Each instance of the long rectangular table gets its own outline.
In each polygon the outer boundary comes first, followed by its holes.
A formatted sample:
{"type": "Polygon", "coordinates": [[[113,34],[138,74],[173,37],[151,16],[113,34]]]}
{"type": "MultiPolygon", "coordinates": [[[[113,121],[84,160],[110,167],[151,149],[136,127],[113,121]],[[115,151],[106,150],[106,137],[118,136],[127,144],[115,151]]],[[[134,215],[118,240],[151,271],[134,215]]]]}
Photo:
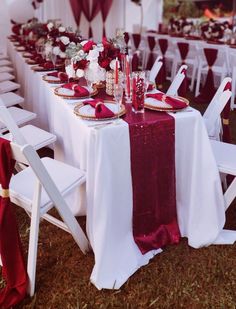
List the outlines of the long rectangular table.
{"type": "MultiPolygon", "coordinates": [[[[87,232],[95,257],[95,264],[91,276],[91,280],[98,289],[104,288],[117,289],[141,266],[147,264],[150,258],[162,250],[154,250],[142,255],[133,239],[132,228],[132,185],[130,161],[130,145],[128,124],[123,121],[118,125],[109,125],[97,129],[91,126],[92,122],[80,119],[73,112],[74,107],[78,100],[66,100],[54,95],[54,86],[42,80],[43,73],[35,73],[25,61],[21,54],[15,50],[14,45],[8,41],[8,53],[14,64],[18,80],[21,84],[21,91],[25,98],[24,108],[36,112],[38,116],[35,123],[42,128],[49,130],[57,135],[57,140],[55,144],[55,158],[63,161],[85,170],[87,174],[86,188],[81,203],[75,198],[71,201],[70,206],[76,215],[87,214],[87,232]]],[[[209,245],[217,241],[221,235],[225,220],[224,202],[219,174],[202,117],[198,111],[193,109],[189,112],[180,112],[172,114],[175,119],[175,147],[176,187],[177,210],[178,220],[181,236],[188,237],[188,244],[195,248],[209,245]]]]}

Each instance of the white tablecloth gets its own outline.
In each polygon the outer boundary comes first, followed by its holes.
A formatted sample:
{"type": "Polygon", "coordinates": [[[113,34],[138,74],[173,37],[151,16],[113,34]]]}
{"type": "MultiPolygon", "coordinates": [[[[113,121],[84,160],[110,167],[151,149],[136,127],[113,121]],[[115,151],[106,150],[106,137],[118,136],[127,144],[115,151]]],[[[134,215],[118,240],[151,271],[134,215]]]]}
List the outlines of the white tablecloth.
{"type": "MultiPolygon", "coordinates": [[[[21,54],[15,51],[13,45],[9,42],[8,50],[17,72],[18,80],[21,84],[26,100],[24,107],[38,113],[37,124],[41,127],[49,130],[57,135],[57,141],[55,145],[55,158],[81,168],[87,172],[86,197],[83,202],[87,204],[87,231],[95,256],[95,264],[91,276],[91,280],[97,288],[118,288],[141,266],[147,263],[152,256],[161,250],[155,251],[142,255],[135,244],[132,234],[132,187],[130,165],[130,150],[128,125],[123,121],[118,125],[111,125],[98,129],[92,128],[90,122],[79,119],[73,112],[75,101],[65,100],[54,95],[54,87],[42,80],[42,73],[36,73],[31,70],[30,66],[25,64],[21,54]]],[[[202,117],[198,111],[194,110],[190,112],[180,112],[173,115],[175,119],[176,145],[176,166],[177,208],[178,218],[181,235],[188,237],[188,244],[195,248],[209,245],[216,240],[223,228],[225,221],[224,201],[218,172],[202,117]]],[[[78,201],[70,204],[75,214],[82,214],[86,208],[80,207],[78,201]]]]}

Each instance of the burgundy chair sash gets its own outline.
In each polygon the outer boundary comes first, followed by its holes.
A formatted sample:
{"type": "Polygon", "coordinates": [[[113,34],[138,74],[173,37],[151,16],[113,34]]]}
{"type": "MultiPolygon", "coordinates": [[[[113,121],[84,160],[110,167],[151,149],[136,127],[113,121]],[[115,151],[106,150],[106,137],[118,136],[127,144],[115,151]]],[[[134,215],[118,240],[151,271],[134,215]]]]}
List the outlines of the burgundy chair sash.
{"type": "Polygon", "coordinates": [[[0,291],[0,308],[9,308],[17,304],[25,297],[28,283],[27,274],[24,261],[21,244],[14,212],[10,201],[8,189],[15,162],[12,160],[10,143],[8,140],[0,138],[0,158],[1,162],[0,167],[0,181],[2,189],[0,200],[0,253],[3,266],[1,271],[6,282],[6,286],[0,291]]]}
{"type": "MultiPolygon", "coordinates": [[[[226,142],[231,143],[231,137],[229,127],[229,123],[230,105],[230,100],[229,100],[226,105],[223,111],[222,112],[222,117],[223,135],[223,142],[226,142]]],[[[225,87],[224,90],[231,90],[232,86],[230,82],[228,82],[225,87]]]]}
{"type": "Polygon", "coordinates": [[[182,62],[182,64],[185,64],[185,61],[187,57],[189,50],[189,44],[187,43],[182,42],[178,42],[177,44],[180,54],[182,62]]]}
{"type": "Polygon", "coordinates": [[[214,95],[216,90],[214,84],[214,77],[212,67],[214,64],[217,58],[218,51],[217,49],[209,48],[204,48],[204,53],[207,61],[208,67],[208,71],[206,79],[205,84],[201,90],[200,94],[199,95],[196,99],[197,102],[200,103],[210,103],[214,95]]]}
{"type": "Polygon", "coordinates": [[[168,46],[168,40],[166,39],[158,39],[159,44],[162,55],[163,60],[163,64],[156,78],[156,84],[158,85],[162,85],[166,80],[166,71],[165,56],[168,46]]]}
{"type": "Polygon", "coordinates": [[[132,71],[137,71],[139,68],[139,54],[138,50],[141,40],[141,36],[142,35],[134,33],[136,34],[132,34],[134,46],[136,50],[133,55],[132,62],[132,71]]]}
{"type": "Polygon", "coordinates": [[[185,75],[185,77],[182,82],[178,90],[178,95],[182,97],[186,97],[187,89],[188,91],[188,84],[187,73],[186,69],[183,69],[181,73],[184,73],[185,75]]]}
{"type": "Polygon", "coordinates": [[[149,55],[146,68],[147,70],[151,70],[152,67],[154,62],[154,56],[153,51],[156,44],[156,42],[155,37],[151,36],[148,36],[147,39],[150,52],[149,55]]]}

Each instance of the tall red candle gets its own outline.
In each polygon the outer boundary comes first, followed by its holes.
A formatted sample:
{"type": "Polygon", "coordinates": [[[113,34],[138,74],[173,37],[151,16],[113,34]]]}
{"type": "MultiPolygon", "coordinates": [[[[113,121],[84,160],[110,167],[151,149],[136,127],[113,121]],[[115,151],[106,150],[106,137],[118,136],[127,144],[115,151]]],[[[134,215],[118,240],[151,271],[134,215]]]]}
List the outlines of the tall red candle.
{"type": "Polygon", "coordinates": [[[129,58],[127,54],[125,61],[125,66],[126,78],[127,94],[129,97],[130,95],[130,67],[129,58]]]}
{"type": "Polygon", "coordinates": [[[115,66],[115,78],[114,83],[117,84],[118,84],[118,60],[116,57],[115,66]]]}

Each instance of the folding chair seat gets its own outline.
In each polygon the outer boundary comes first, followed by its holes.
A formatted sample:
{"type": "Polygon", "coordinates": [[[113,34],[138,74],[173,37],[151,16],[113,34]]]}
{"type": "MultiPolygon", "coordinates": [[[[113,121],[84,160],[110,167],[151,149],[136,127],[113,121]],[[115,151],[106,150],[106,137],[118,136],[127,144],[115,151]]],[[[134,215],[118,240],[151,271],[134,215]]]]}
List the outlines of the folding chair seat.
{"type": "Polygon", "coordinates": [[[8,66],[12,66],[12,62],[6,59],[1,59],[0,62],[0,67],[8,66]]]}
{"type": "Polygon", "coordinates": [[[178,95],[178,91],[182,83],[186,76],[186,72],[188,67],[187,65],[182,65],[179,69],[176,75],[168,89],[166,93],[167,95],[171,95],[173,96],[178,95]]]}
{"type": "Polygon", "coordinates": [[[18,162],[22,162],[22,154],[26,159],[24,163],[28,163],[29,167],[13,176],[11,180],[9,189],[11,201],[24,209],[31,214],[30,235],[27,266],[27,270],[29,278],[29,294],[33,297],[35,286],[38,236],[40,219],[41,217],[71,234],[84,254],[89,250],[89,244],[85,235],[64,199],[65,196],[84,183],[86,178],[84,172],[78,169],[58,161],[48,158],[44,158],[40,160],[33,148],[29,144],[22,147],[18,145],[12,144],[13,155],[18,162]],[[55,206],[63,220],[63,222],[46,213],[55,206]],[[19,160],[16,153],[19,152],[19,160]]]}
{"type": "Polygon", "coordinates": [[[232,92],[230,91],[232,79],[228,77],[226,77],[222,82],[216,92],[213,98],[205,111],[203,115],[203,117],[207,130],[208,134],[211,139],[219,140],[221,139],[222,125],[221,118],[221,114],[230,98],[232,94],[232,92]]]}
{"type": "Polygon", "coordinates": [[[12,67],[7,66],[3,66],[1,67],[0,68],[0,73],[6,72],[10,73],[15,71],[14,70],[12,67]]]}
{"type": "Polygon", "coordinates": [[[2,72],[4,73],[0,73],[0,82],[6,81],[10,81],[15,79],[15,76],[7,72],[2,72]]]}
{"type": "MultiPolygon", "coordinates": [[[[17,128],[23,136],[25,141],[29,144],[33,146],[35,150],[38,150],[49,145],[54,143],[56,140],[56,136],[53,134],[32,125],[27,125],[17,128]]],[[[6,126],[7,121],[1,118],[1,112],[6,114],[10,114],[10,116],[14,122],[16,126],[20,126],[32,120],[36,117],[36,114],[16,107],[11,107],[7,109],[4,105],[0,99],[0,121],[0,129],[2,133],[6,133],[9,129],[7,125],[6,126]]],[[[14,134],[13,136],[11,132],[3,135],[4,138],[10,140],[15,140],[14,134]]],[[[7,117],[9,116],[4,116],[7,117]]]]}
{"type": "Polygon", "coordinates": [[[20,105],[24,102],[24,98],[15,93],[11,92],[6,92],[8,93],[0,94],[0,98],[3,102],[6,107],[8,107],[16,105],[20,105]]]}
{"type": "Polygon", "coordinates": [[[2,81],[4,82],[0,82],[0,94],[3,94],[4,93],[18,90],[20,88],[20,84],[10,81],[2,81]]]}

